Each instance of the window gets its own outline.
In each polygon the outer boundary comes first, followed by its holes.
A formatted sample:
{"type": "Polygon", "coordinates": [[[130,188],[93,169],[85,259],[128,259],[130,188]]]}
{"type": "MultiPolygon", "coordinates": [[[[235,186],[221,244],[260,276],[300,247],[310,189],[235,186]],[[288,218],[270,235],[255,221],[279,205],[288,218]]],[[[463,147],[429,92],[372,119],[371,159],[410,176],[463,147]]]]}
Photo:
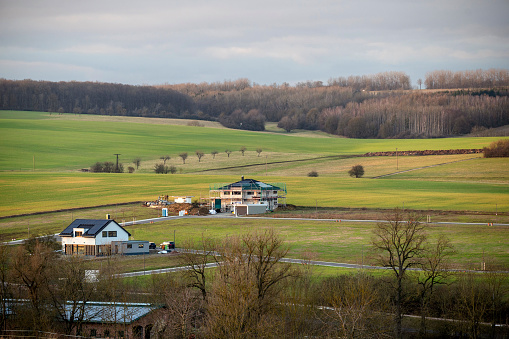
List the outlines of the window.
{"type": "Polygon", "coordinates": [[[102,233],[102,237],[105,238],[109,235],[106,235],[109,233],[107,231],[103,231],[102,233]]]}
{"type": "Polygon", "coordinates": [[[118,337],[123,338],[124,338],[124,331],[118,331],[118,337]]]}
{"type": "Polygon", "coordinates": [[[132,248],[132,244],[127,244],[127,248],[130,249],[132,248]]]}
{"type": "Polygon", "coordinates": [[[108,231],[108,237],[117,237],[117,231],[108,231]]]}
{"type": "Polygon", "coordinates": [[[83,233],[82,231],[76,231],[75,233],[75,237],[82,237],[83,233]]]}
{"type": "Polygon", "coordinates": [[[138,244],[138,248],[144,248],[144,244],[138,244]]]}
{"type": "Polygon", "coordinates": [[[228,191],[223,192],[224,195],[230,195],[230,192],[228,191]]]}
{"type": "Polygon", "coordinates": [[[105,330],[104,333],[104,337],[108,338],[109,336],[110,338],[110,331],[109,330],[105,330]]]}
{"type": "Polygon", "coordinates": [[[90,332],[90,336],[92,337],[96,337],[97,335],[97,330],[95,329],[91,329],[90,332]]]}

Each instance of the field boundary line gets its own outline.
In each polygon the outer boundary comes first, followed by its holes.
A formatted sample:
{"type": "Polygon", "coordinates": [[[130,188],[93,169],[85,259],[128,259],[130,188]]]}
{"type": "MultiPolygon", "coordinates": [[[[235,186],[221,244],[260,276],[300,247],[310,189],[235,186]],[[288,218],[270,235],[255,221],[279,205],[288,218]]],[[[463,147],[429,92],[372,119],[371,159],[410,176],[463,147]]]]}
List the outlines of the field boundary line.
{"type": "Polygon", "coordinates": [[[482,157],[473,157],[475,158],[464,159],[448,162],[431,165],[416,168],[395,172],[386,174],[378,176],[372,177],[370,178],[373,179],[377,179],[385,177],[399,174],[407,172],[419,170],[429,168],[455,163],[464,161],[468,161],[478,159],[482,157]]]}

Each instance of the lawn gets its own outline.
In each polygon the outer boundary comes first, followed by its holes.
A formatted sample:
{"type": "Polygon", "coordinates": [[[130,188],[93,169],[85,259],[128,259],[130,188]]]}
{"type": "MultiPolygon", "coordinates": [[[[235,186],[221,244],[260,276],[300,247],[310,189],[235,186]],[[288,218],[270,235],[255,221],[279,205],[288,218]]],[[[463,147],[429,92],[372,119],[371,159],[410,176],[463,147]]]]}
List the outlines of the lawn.
{"type": "MultiPolygon", "coordinates": [[[[158,243],[165,241],[173,241],[174,231],[177,247],[190,240],[195,242],[201,241],[202,237],[220,240],[226,237],[272,228],[276,230],[290,248],[289,257],[296,258],[360,264],[376,264],[370,246],[372,231],[376,224],[372,223],[325,221],[303,221],[272,219],[274,220],[238,218],[219,219],[201,218],[186,218],[151,224],[128,226],[127,229],[133,234],[135,239],[149,240],[158,243]]],[[[457,268],[480,268],[481,261],[491,259],[507,267],[509,263],[509,244],[504,240],[509,238],[509,226],[490,226],[486,225],[429,225],[428,230],[431,239],[446,236],[450,238],[457,252],[450,258],[457,268]]]]}

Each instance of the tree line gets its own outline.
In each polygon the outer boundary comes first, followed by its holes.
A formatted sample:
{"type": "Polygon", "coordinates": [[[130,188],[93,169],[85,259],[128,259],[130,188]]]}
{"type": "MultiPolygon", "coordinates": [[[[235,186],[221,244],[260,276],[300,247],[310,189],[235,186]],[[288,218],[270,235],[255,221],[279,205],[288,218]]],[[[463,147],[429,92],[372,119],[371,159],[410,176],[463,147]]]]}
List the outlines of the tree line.
{"type": "Polygon", "coordinates": [[[42,111],[50,112],[113,115],[160,117],[170,118],[187,117],[192,118],[195,111],[193,100],[186,95],[170,89],[160,89],[150,86],[136,86],[110,83],[90,82],[56,82],[25,80],[17,81],[0,79],[0,109],[7,110],[42,111]]]}
{"type": "Polygon", "coordinates": [[[477,88],[488,88],[509,86],[509,70],[505,69],[491,69],[485,70],[480,69],[476,70],[470,70],[453,72],[448,70],[439,70],[426,73],[424,83],[427,89],[454,89],[477,88]]]}
{"type": "Polygon", "coordinates": [[[78,256],[60,256],[55,253],[55,243],[48,239],[33,239],[16,248],[0,246],[0,300],[4,311],[11,299],[24,299],[11,313],[2,312],[1,332],[15,324],[17,328],[33,331],[56,331],[67,334],[91,335],[81,330],[88,317],[83,308],[92,301],[146,302],[164,306],[153,328],[153,334],[158,338],[275,338],[320,337],[361,338],[402,337],[409,328],[414,336],[418,330],[420,338],[435,337],[466,336],[474,338],[507,335],[508,328],[503,326],[509,314],[507,274],[493,262],[487,261],[479,271],[452,272],[450,258],[455,250],[446,236],[431,238],[427,233],[427,224],[420,222],[419,216],[396,210],[387,215],[387,222],[380,222],[372,231],[371,251],[366,260],[389,269],[387,274],[373,275],[364,270],[335,276],[321,277],[314,272],[310,254],[302,253],[309,258],[293,264],[288,261],[289,247],[278,233],[270,229],[229,236],[219,239],[202,236],[201,240],[184,242],[176,256],[180,265],[190,267],[185,271],[163,275],[154,275],[140,284],[122,279],[117,273],[121,265],[114,256],[103,260],[97,282],[84,279],[85,270],[90,261],[78,256]],[[404,322],[407,314],[420,317],[418,323],[404,322]],[[64,304],[68,305],[67,314],[62,313],[64,304]],[[208,267],[211,263],[216,266],[212,271],[208,267]],[[436,322],[431,317],[444,320],[436,322]]]}
{"type": "Polygon", "coordinates": [[[277,122],[278,126],[289,132],[296,129],[319,130],[329,133],[355,138],[391,138],[442,137],[458,135],[499,127],[507,124],[508,111],[508,70],[489,69],[485,70],[456,72],[448,71],[434,71],[426,74],[425,85],[429,89],[459,88],[459,90],[438,92],[410,91],[410,79],[404,72],[388,72],[365,76],[355,76],[331,78],[326,85],[320,81],[308,81],[291,86],[287,83],[267,85],[252,84],[248,79],[210,83],[151,86],[135,86],[86,82],[62,82],[56,83],[26,80],[18,81],[0,79],[0,109],[31,110],[85,114],[129,115],[135,116],[196,119],[217,121],[229,128],[263,131],[267,122],[277,122]]]}

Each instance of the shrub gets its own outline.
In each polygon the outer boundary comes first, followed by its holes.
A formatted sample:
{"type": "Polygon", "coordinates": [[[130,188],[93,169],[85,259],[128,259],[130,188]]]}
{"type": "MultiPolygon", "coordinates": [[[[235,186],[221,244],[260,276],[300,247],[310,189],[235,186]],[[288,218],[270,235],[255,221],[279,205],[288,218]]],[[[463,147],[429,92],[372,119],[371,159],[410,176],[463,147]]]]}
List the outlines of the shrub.
{"type": "Polygon", "coordinates": [[[177,172],[177,168],[176,167],[172,165],[172,166],[169,167],[169,171],[171,174],[175,174],[177,172]]]}
{"type": "Polygon", "coordinates": [[[309,172],[307,176],[310,177],[316,177],[320,176],[318,174],[318,172],[314,171],[310,171],[312,172],[309,172]]]}
{"type": "Polygon", "coordinates": [[[352,177],[359,178],[363,176],[364,174],[364,169],[362,165],[354,165],[348,172],[348,174],[352,177]]]}
{"type": "Polygon", "coordinates": [[[484,147],[483,150],[484,156],[485,158],[500,157],[509,157],[509,139],[502,139],[491,143],[489,147],[484,147]]]}
{"type": "Polygon", "coordinates": [[[169,170],[168,166],[167,166],[163,164],[156,164],[154,167],[154,169],[155,173],[160,174],[167,174],[169,170]]]}
{"type": "Polygon", "coordinates": [[[130,166],[128,168],[129,173],[134,173],[135,169],[134,167],[130,166]]]}

